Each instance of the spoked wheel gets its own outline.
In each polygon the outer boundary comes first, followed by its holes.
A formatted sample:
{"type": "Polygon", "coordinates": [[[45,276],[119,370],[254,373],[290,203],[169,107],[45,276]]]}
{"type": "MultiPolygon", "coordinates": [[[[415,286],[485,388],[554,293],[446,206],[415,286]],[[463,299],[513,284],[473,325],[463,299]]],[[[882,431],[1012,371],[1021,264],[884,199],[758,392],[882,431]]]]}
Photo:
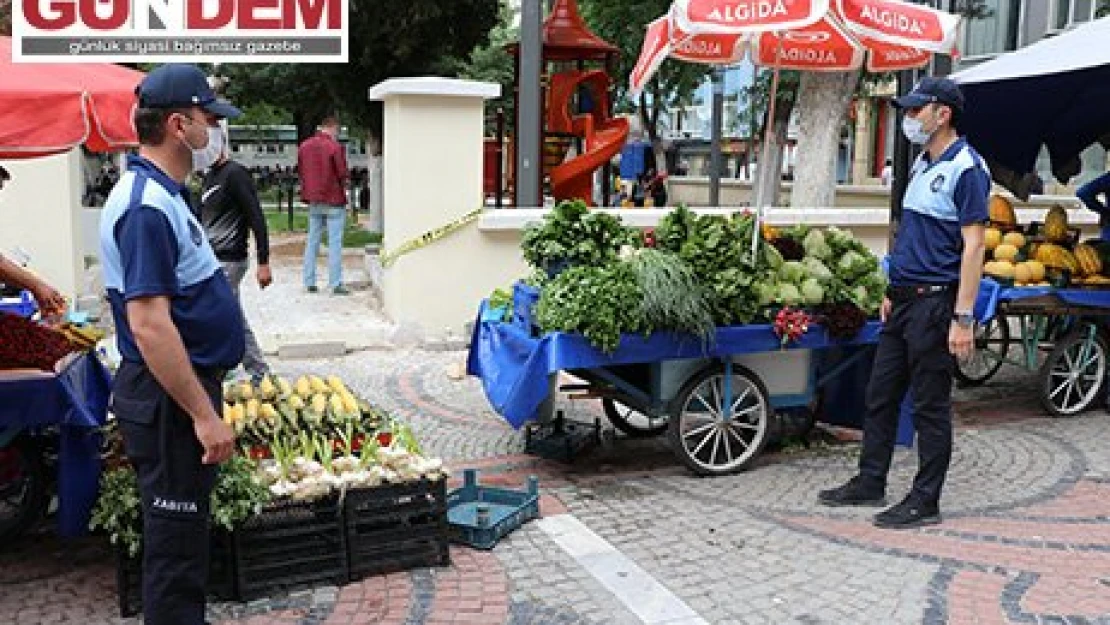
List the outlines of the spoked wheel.
{"type": "Polygon", "coordinates": [[[1041,368],[1042,386],[1041,400],[1045,408],[1055,416],[1073,416],[1089,408],[1103,396],[1102,391],[1107,370],[1108,351],[1106,341],[1097,331],[1092,334],[1091,327],[1081,323],[1058,342],[1041,368]]]}
{"type": "Polygon", "coordinates": [[[0,544],[6,541],[17,537],[41,519],[44,515],[49,502],[49,492],[46,472],[40,455],[34,446],[22,441],[0,449],[0,544]]]}
{"type": "Polygon", "coordinates": [[[614,427],[630,437],[643,438],[660,435],[666,431],[668,419],[664,416],[658,417],[652,417],[624,404],[608,398],[603,398],[602,403],[605,414],[614,427]]]}
{"type": "Polygon", "coordinates": [[[974,340],[975,348],[973,355],[966,361],[959,361],[954,376],[963,387],[979,386],[994,376],[1004,363],[1010,344],[1010,331],[1008,319],[999,315],[984,324],[976,323],[974,340]]]}
{"type": "Polygon", "coordinates": [[[675,413],[670,420],[668,434],[673,449],[686,466],[699,475],[722,475],[738,472],[744,469],[760,454],[768,439],[771,410],[768,393],[759,378],[747,369],[736,365],[731,366],[731,376],[727,376],[723,364],[703,369],[684,385],[677,397],[675,413]]]}

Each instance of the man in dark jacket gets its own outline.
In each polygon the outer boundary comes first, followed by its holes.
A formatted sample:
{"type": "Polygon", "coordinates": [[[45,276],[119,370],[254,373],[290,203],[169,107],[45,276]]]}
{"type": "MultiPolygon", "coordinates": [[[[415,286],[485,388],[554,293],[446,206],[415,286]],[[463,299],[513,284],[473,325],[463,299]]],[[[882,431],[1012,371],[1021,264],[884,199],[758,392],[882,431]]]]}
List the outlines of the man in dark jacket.
{"type": "MultiPolygon", "coordinates": [[[[257,262],[256,278],[260,288],[264,289],[272,283],[272,273],[270,268],[267,226],[250,172],[242,165],[228,158],[227,131],[223,127],[223,140],[218,159],[206,173],[200,198],[200,219],[210,243],[228,278],[236,297],[239,297],[241,283],[249,268],[248,251],[248,234],[253,232],[257,262]]],[[[247,373],[257,381],[270,371],[244,313],[244,323],[246,348],[242,364],[247,373]]]]}

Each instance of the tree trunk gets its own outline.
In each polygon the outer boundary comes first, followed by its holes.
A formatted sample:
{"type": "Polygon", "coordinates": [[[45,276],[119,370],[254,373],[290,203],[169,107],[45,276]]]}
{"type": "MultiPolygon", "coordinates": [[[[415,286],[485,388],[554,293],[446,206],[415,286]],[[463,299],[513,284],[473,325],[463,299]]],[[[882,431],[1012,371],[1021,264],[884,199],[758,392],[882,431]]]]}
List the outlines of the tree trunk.
{"type": "Polygon", "coordinates": [[[836,169],[838,149],[847,110],[854,94],[860,77],[860,71],[827,73],[809,72],[802,75],[800,82],[797,105],[799,122],[794,184],[791,205],[795,207],[830,207],[834,205],[836,186],[836,169]]]}

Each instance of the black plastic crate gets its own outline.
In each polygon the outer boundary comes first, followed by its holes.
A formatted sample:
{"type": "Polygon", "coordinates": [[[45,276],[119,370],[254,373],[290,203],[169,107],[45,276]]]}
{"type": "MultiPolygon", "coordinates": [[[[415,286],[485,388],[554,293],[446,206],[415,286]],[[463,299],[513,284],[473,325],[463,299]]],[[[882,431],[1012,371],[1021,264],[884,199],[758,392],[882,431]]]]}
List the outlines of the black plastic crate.
{"type": "MultiPolygon", "coordinates": [[[[231,536],[223,531],[213,531],[210,538],[210,562],[208,592],[210,597],[222,600],[234,600],[237,595],[235,586],[234,561],[231,536]]],[[[116,571],[118,602],[121,617],[127,618],[139,614],[142,610],[142,577],[141,554],[134,558],[126,556],[122,550],[117,550],[117,567],[116,571]]]]}
{"type": "Polygon", "coordinates": [[[237,597],[241,600],[247,601],[288,589],[323,583],[342,584],[347,580],[347,568],[345,535],[339,503],[335,495],[321,500],[308,502],[281,501],[270,504],[259,514],[246,521],[233,535],[237,597]]]}
{"type": "Polygon", "coordinates": [[[349,491],[344,502],[344,510],[350,579],[357,580],[370,575],[402,571],[420,567],[443,566],[450,564],[445,480],[433,481],[423,480],[411,483],[382,485],[374,488],[349,491]]]}

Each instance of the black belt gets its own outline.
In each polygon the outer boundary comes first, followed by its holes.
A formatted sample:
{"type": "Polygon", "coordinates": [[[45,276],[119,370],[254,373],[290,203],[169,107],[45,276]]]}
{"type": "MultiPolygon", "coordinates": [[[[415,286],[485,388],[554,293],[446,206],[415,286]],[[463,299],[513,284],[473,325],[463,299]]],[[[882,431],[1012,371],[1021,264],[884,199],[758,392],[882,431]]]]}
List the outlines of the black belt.
{"type": "Polygon", "coordinates": [[[886,292],[887,297],[893,301],[907,301],[929,297],[956,291],[958,286],[955,282],[947,284],[925,284],[903,285],[888,285],[886,292]]]}

